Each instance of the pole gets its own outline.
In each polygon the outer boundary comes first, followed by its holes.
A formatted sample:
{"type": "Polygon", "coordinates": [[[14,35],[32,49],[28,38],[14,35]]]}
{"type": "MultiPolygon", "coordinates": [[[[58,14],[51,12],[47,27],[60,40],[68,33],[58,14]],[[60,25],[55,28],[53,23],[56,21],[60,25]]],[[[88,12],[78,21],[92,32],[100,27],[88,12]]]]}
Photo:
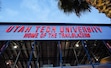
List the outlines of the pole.
{"type": "Polygon", "coordinates": [[[14,64],[12,68],[15,68],[17,62],[21,52],[21,48],[18,54],[14,64]]]}
{"type": "Polygon", "coordinates": [[[37,55],[36,64],[36,68],[39,68],[39,62],[38,64],[39,56],[39,45],[37,45],[36,49],[37,47],[37,55]]]}
{"type": "Polygon", "coordinates": [[[79,64],[76,52],[74,47],[73,46],[73,50],[76,60],[77,64],[79,64]]]}
{"type": "Polygon", "coordinates": [[[86,43],[85,45],[84,41],[82,41],[82,44],[87,56],[89,61],[90,61],[90,63],[92,66],[92,68],[95,68],[93,64],[92,63],[92,59],[91,61],[90,55],[86,47],[85,48],[86,43]]]}
{"type": "Polygon", "coordinates": [[[61,48],[60,41],[58,41],[58,45],[60,54],[60,67],[63,68],[62,65],[62,52],[61,48]]]}
{"type": "Polygon", "coordinates": [[[39,53],[37,56],[36,64],[36,68],[39,68],[39,62],[38,64],[39,57],[39,53]]]}
{"type": "Polygon", "coordinates": [[[30,67],[30,65],[32,58],[33,53],[34,49],[35,41],[34,42],[32,45],[32,49],[30,55],[30,57],[28,63],[28,68],[30,67]]]}
{"type": "Polygon", "coordinates": [[[57,44],[58,49],[57,47],[57,54],[56,58],[57,56],[57,60],[56,63],[57,61],[57,66],[59,66],[59,48],[57,44]]]}

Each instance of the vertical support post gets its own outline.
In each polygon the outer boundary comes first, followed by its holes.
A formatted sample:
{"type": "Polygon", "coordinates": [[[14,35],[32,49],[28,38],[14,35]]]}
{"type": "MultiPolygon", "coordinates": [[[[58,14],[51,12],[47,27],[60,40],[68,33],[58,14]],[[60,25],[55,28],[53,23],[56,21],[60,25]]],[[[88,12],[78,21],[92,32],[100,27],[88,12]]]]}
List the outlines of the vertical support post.
{"type": "Polygon", "coordinates": [[[36,68],[39,68],[38,60],[38,56],[37,58],[36,63],[36,68]]]}
{"type": "Polygon", "coordinates": [[[10,41],[7,41],[6,44],[4,44],[0,50],[0,57],[1,55],[5,50],[8,46],[10,41]]]}
{"type": "Polygon", "coordinates": [[[59,57],[58,59],[59,55],[59,50],[58,52],[59,48],[57,43],[57,57],[56,55],[57,59],[57,67],[59,64],[59,57]]]}
{"type": "Polygon", "coordinates": [[[111,53],[111,46],[107,43],[104,41],[103,42],[104,44],[111,53]]]}
{"type": "Polygon", "coordinates": [[[63,68],[62,65],[62,52],[61,48],[60,41],[58,41],[58,45],[60,54],[60,67],[63,68]]]}
{"type": "Polygon", "coordinates": [[[32,42],[32,49],[30,55],[30,57],[28,63],[28,68],[30,68],[30,64],[31,62],[34,49],[35,42],[35,40],[33,44],[32,42]]]}
{"type": "Polygon", "coordinates": [[[15,68],[17,62],[21,52],[21,48],[18,54],[16,59],[12,68],[15,68]]]}
{"type": "Polygon", "coordinates": [[[37,55],[36,64],[36,68],[39,68],[38,59],[39,61],[39,43],[36,48],[37,48],[37,55]]]}
{"type": "Polygon", "coordinates": [[[86,43],[85,45],[84,41],[82,41],[82,44],[87,56],[89,61],[91,62],[89,63],[93,66],[91,67],[94,68],[94,65],[92,63],[92,59],[91,61],[90,55],[86,47],[85,48],[86,43]]]}

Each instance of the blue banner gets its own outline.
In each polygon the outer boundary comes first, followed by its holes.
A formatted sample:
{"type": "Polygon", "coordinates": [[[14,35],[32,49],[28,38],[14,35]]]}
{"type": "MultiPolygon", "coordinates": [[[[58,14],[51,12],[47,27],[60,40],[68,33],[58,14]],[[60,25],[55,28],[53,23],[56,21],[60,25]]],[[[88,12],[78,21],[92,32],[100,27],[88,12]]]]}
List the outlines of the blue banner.
{"type": "Polygon", "coordinates": [[[87,26],[83,25],[0,25],[0,40],[111,40],[111,26],[93,26],[89,25],[91,26],[85,25],[87,26]]]}

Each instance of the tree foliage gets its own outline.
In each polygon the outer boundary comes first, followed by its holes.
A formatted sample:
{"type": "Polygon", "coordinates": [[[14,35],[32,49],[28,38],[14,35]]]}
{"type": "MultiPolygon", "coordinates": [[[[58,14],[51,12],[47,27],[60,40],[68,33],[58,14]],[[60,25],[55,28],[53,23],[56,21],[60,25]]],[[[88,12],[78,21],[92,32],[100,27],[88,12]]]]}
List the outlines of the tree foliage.
{"type": "Polygon", "coordinates": [[[91,5],[89,4],[84,0],[59,0],[58,4],[60,9],[64,11],[66,13],[73,13],[73,12],[78,16],[82,15],[80,14],[87,11],[90,12],[91,10],[91,5]]]}

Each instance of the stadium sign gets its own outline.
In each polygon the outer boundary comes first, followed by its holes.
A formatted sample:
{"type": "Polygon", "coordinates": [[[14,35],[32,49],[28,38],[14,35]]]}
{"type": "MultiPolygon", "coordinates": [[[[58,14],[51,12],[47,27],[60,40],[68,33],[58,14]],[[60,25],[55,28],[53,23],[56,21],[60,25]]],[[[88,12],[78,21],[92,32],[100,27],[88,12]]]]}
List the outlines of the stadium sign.
{"type": "Polygon", "coordinates": [[[110,40],[111,38],[111,27],[109,26],[96,26],[80,25],[0,25],[0,32],[1,32],[0,36],[0,40],[92,40],[99,39],[110,40]]]}

